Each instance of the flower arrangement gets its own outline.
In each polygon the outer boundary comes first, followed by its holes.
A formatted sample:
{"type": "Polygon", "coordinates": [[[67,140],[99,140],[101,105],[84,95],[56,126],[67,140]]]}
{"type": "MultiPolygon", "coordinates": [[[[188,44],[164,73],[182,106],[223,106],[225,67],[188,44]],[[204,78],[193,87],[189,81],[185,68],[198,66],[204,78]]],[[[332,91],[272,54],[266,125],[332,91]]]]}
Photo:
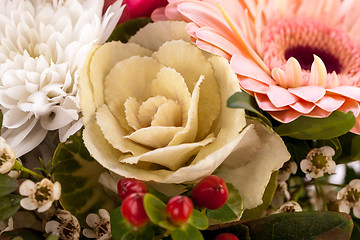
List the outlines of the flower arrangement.
{"type": "Polygon", "coordinates": [[[360,235],[360,105],[359,22],[357,18],[360,2],[355,0],[246,0],[5,0],[0,2],[0,108],[1,112],[0,163],[0,239],[98,239],[102,240],[149,239],[216,239],[358,239],[360,235]]]}

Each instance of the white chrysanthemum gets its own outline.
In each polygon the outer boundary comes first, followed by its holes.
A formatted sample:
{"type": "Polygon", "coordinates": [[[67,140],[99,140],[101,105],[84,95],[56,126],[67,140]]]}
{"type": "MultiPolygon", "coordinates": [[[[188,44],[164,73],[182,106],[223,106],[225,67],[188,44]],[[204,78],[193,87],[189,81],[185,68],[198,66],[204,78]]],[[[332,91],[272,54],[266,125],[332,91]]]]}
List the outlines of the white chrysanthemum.
{"type": "Polygon", "coordinates": [[[2,135],[13,149],[18,157],[28,152],[37,146],[45,137],[48,131],[59,130],[60,141],[65,141],[67,137],[77,131],[82,125],[79,113],[77,84],[78,72],[89,50],[94,43],[102,43],[108,38],[115,26],[122,12],[121,0],[116,3],[102,16],[103,0],[1,0],[0,5],[0,106],[4,116],[3,126],[4,130],[2,135]]]}

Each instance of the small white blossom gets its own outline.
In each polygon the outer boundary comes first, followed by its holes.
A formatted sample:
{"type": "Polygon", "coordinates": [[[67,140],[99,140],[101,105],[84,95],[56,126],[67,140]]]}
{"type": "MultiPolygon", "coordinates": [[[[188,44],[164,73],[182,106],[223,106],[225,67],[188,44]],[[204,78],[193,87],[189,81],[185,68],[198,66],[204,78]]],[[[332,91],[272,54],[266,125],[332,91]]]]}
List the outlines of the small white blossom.
{"type": "Polygon", "coordinates": [[[285,181],[287,181],[289,178],[291,174],[295,174],[297,171],[297,165],[295,161],[291,160],[286,162],[285,162],[282,168],[279,169],[279,171],[277,179],[278,182],[285,181]]]}
{"type": "Polygon", "coordinates": [[[338,211],[339,209],[339,200],[337,200],[337,193],[336,188],[337,187],[328,185],[322,186],[321,185],[322,190],[316,190],[316,187],[312,185],[307,188],[307,194],[310,198],[310,202],[314,207],[314,211],[319,211],[324,210],[324,201],[323,197],[324,197],[326,202],[328,212],[329,211],[338,211]]]}
{"type": "Polygon", "coordinates": [[[340,190],[337,195],[337,199],[340,200],[339,211],[342,212],[349,213],[351,208],[353,209],[353,213],[355,217],[360,218],[360,179],[354,179],[345,187],[340,190]]]}
{"type": "Polygon", "coordinates": [[[9,219],[2,221],[0,221],[0,235],[4,232],[8,231],[12,231],[14,229],[13,226],[14,224],[13,219],[11,216],[9,219]]]}
{"type": "Polygon", "coordinates": [[[290,194],[288,190],[288,186],[286,182],[283,181],[279,183],[277,188],[274,194],[271,204],[271,206],[275,208],[279,208],[285,201],[289,201],[290,199],[290,194]]]}
{"type": "Polygon", "coordinates": [[[301,206],[297,202],[293,201],[287,201],[289,202],[285,202],[276,212],[276,213],[289,212],[301,212],[302,210],[301,206]]]}
{"type": "Polygon", "coordinates": [[[93,229],[84,229],[83,232],[84,236],[88,238],[95,238],[99,240],[108,240],[112,237],[111,232],[110,220],[110,216],[108,211],[104,209],[100,209],[99,211],[99,215],[92,213],[89,214],[86,219],[86,223],[93,229]]]}
{"type": "Polygon", "coordinates": [[[50,180],[46,178],[35,184],[32,180],[25,180],[20,186],[19,190],[20,194],[24,196],[28,196],[27,198],[23,198],[20,202],[20,205],[25,209],[29,210],[33,210],[37,209],[38,212],[43,212],[48,210],[51,206],[54,201],[59,199],[61,194],[61,186],[59,182],[52,183],[50,180]]]}
{"type": "Polygon", "coordinates": [[[67,240],[78,240],[80,237],[80,230],[81,230],[79,222],[75,216],[74,216],[69,212],[65,210],[60,210],[55,214],[56,220],[52,220],[46,223],[45,228],[46,233],[53,234],[57,235],[60,239],[67,240]]]}
{"type": "Polygon", "coordinates": [[[326,173],[332,174],[335,173],[336,169],[336,164],[332,159],[332,158],[335,154],[335,153],[334,149],[328,146],[324,146],[320,148],[315,148],[310,151],[307,155],[306,158],[301,161],[300,166],[301,170],[305,173],[308,173],[311,178],[317,178],[321,177],[326,173]]]}
{"type": "Polygon", "coordinates": [[[6,142],[4,138],[0,137],[0,174],[5,174],[7,173],[11,170],[15,163],[16,158],[13,150],[6,142]]]}

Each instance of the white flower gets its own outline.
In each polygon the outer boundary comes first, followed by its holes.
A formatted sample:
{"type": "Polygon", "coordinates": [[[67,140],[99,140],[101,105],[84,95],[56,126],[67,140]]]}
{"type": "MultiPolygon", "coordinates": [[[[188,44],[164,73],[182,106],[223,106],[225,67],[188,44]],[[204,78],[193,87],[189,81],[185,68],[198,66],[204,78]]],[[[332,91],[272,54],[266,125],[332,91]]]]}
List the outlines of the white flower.
{"type": "Polygon", "coordinates": [[[327,207],[326,205],[328,211],[339,211],[339,201],[337,198],[336,186],[326,185],[320,187],[322,188],[317,190],[315,186],[314,185],[307,187],[307,194],[310,198],[310,203],[314,206],[314,210],[316,211],[320,211],[325,209],[324,206],[324,199],[326,202],[327,207]]]}
{"type": "Polygon", "coordinates": [[[20,186],[19,190],[20,194],[24,196],[28,196],[27,198],[23,198],[20,202],[20,205],[25,209],[29,210],[33,210],[38,209],[37,212],[43,212],[49,209],[54,201],[59,199],[61,194],[61,186],[59,182],[52,183],[50,180],[45,178],[35,184],[32,180],[25,180],[20,186]]]}
{"type": "Polygon", "coordinates": [[[9,218],[9,219],[2,221],[0,221],[0,237],[2,233],[8,231],[12,231],[14,228],[14,222],[12,217],[9,218]]]}
{"type": "Polygon", "coordinates": [[[349,213],[351,208],[353,208],[353,213],[355,217],[360,218],[360,179],[355,179],[351,181],[350,182],[347,186],[343,188],[338,192],[337,199],[340,200],[339,211],[342,212],[349,213]]]}
{"type": "Polygon", "coordinates": [[[94,43],[103,43],[111,33],[122,13],[121,0],[114,4],[102,17],[103,0],[55,0],[51,1],[39,0],[1,0],[0,5],[0,107],[4,115],[3,126],[3,136],[14,150],[17,157],[27,153],[41,143],[48,131],[59,130],[60,141],[65,141],[67,137],[76,132],[82,125],[78,103],[78,97],[77,80],[80,68],[85,59],[88,52],[94,43]]]}
{"type": "Polygon", "coordinates": [[[320,148],[316,148],[312,149],[307,155],[305,160],[304,158],[300,163],[300,166],[301,170],[305,173],[309,173],[310,178],[316,178],[321,177],[326,173],[332,174],[335,173],[336,169],[336,163],[332,160],[332,156],[336,155],[334,149],[328,146],[324,146],[320,148]]]}
{"type": "Polygon", "coordinates": [[[79,222],[75,216],[74,216],[69,212],[65,210],[60,210],[55,214],[56,220],[52,220],[46,223],[45,228],[46,233],[51,233],[57,235],[60,239],[67,240],[78,240],[80,237],[80,230],[81,230],[79,222]]]}
{"type": "Polygon", "coordinates": [[[271,206],[275,208],[279,208],[283,203],[284,205],[285,200],[288,201],[290,200],[290,194],[288,190],[288,186],[286,182],[282,181],[278,184],[278,186],[274,194],[271,204],[271,206]]]}
{"type": "Polygon", "coordinates": [[[287,201],[289,202],[285,202],[276,212],[276,213],[289,212],[298,212],[302,211],[302,209],[298,202],[292,201],[287,201]]]}
{"type": "Polygon", "coordinates": [[[111,232],[110,220],[110,216],[108,211],[104,209],[100,209],[99,212],[100,218],[97,214],[91,213],[86,217],[86,222],[93,230],[88,229],[84,229],[83,232],[84,236],[88,238],[95,238],[99,240],[107,240],[111,238],[112,237],[111,232]]]}
{"type": "Polygon", "coordinates": [[[278,182],[287,181],[289,178],[291,174],[295,174],[297,171],[297,165],[295,161],[291,160],[285,162],[282,168],[279,169],[279,174],[278,172],[277,180],[278,182]]]}
{"type": "Polygon", "coordinates": [[[0,174],[5,174],[11,171],[11,170],[15,163],[16,158],[13,150],[7,143],[4,138],[0,137],[0,174]]]}

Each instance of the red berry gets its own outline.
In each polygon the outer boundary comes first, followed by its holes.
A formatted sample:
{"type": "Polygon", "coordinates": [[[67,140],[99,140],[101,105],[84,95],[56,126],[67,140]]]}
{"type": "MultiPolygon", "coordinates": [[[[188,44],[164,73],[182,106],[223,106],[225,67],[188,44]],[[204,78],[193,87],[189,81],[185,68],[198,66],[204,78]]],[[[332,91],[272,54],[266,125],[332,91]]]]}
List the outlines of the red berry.
{"type": "Polygon", "coordinates": [[[218,235],[217,235],[215,239],[213,240],[239,240],[234,234],[228,233],[223,233],[218,235]]]}
{"type": "Polygon", "coordinates": [[[184,196],[175,196],[170,199],[166,207],[166,211],[171,220],[174,224],[181,225],[187,222],[193,211],[193,206],[192,202],[188,197],[184,196]]]}
{"type": "Polygon", "coordinates": [[[144,206],[144,198],[145,194],[143,193],[132,193],[125,198],[121,206],[121,212],[123,216],[128,222],[134,226],[139,227],[141,227],[145,225],[148,221],[148,217],[145,211],[144,206]]]}
{"type": "Polygon", "coordinates": [[[130,178],[124,178],[119,181],[117,186],[118,190],[118,194],[120,199],[123,200],[129,195],[133,193],[146,193],[146,186],[144,182],[136,179],[130,178]]]}
{"type": "Polygon", "coordinates": [[[194,202],[201,207],[203,207],[214,210],[219,208],[223,206],[227,200],[228,196],[228,190],[224,181],[224,180],[217,176],[211,175],[203,179],[197,184],[195,186],[192,191],[192,198],[194,202]]]}

